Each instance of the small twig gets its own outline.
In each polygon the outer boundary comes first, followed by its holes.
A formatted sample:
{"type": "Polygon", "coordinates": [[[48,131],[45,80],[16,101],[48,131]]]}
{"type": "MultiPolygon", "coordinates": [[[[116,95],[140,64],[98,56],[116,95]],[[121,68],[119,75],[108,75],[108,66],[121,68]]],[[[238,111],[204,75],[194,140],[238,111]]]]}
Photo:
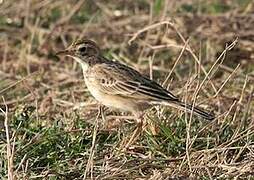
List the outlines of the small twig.
{"type": "MultiPolygon", "coordinates": [[[[13,170],[13,154],[11,146],[9,134],[8,119],[8,107],[5,103],[5,112],[1,107],[0,110],[4,115],[5,117],[4,125],[5,125],[6,138],[7,144],[6,149],[7,147],[7,152],[8,168],[8,180],[12,180],[14,179],[13,170]]],[[[3,96],[2,97],[4,103],[5,101],[5,100],[3,96]]]]}
{"type": "Polygon", "coordinates": [[[164,21],[154,24],[148,26],[140,30],[137,31],[139,32],[136,32],[133,36],[128,42],[129,45],[141,34],[144,32],[149,31],[147,30],[153,29],[159,26],[164,25],[168,25],[173,26],[173,23],[169,21],[164,21]]]}
{"type": "Polygon", "coordinates": [[[181,58],[183,54],[186,49],[187,45],[189,41],[189,39],[188,39],[182,49],[173,66],[171,70],[168,74],[162,85],[164,87],[166,83],[167,83],[173,72],[176,66],[181,58]]]}
{"type": "MultiPolygon", "coordinates": [[[[236,100],[234,101],[233,102],[230,107],[229,109],[226,113],[224,117],[223,122],[224,122],[228,119],[227,118],[235,105],[236,105],[237,101],[236,100]]],[[[223,126],[224,123],[220,123],[222,124],[220,125],[223,126]]],[[[220,127],[220,128],[221,129],[223,127],[220,127]]]]}
{"type": "MultiPolygon", "coordinates": [[[[190,157],[190,150],[192,145],[190,132],[191,128],[191,124],[192,120],[194,107],[195,106],[196,96],[194,99],[191,112],[190,117],[188,122],[187,115],[187,111],[185,108],[185,115],[186,131],[186,149],[185,147],[186,153],[186,157],[189,169],[192,175],[192,169],[190,157]]],[[[193,82],[191,79],[190,81],[186,87],[186,97],[184,102],[185,102],[186,105],[187,103],[187,98],[188,88],[191,84],[193,82]]]]}
{"type": "Polygon", "coordinates": [[[213,95],[214,98],[218,96],[219,92],[222,90],[225,85],[229,80],[235,73],[238,69],[240,66],[240,64],[237,65],[237,66],[227,78],[223,83],[220,88],[219,88],[214,96],[213,95]]]}
{"type": "Polygon", "coordinates": [[[149,58],[149,69],[150,79],[153,79],[153,65],[155,54],[154,52],[153,55],[153,56],[149,58]]]}
{"type": "MultiPolygon", "coordinates": [[[[189,45],[188,44],[187,49],[191,50],[189,51],[191,55],[192,55],[194,59],[198,64],[199,65],[200,65],[201,70],[202,70],[209,81],[211,85],[215,92],[216,92],[216,88],[212,82],[210,80],[210,76],[209,78],[208,74],[203,66],[202,66],[200,61],[193,51],[189,45]]],[[[172,26],[178,35],[185,44],[187,40],[185,39],[178,29],[174,26],[172,26]]]]}
{"type": "MultiPolygon", "coordinates": [[[[199,65],[201,64],[198,58],[194,53],[193,51],[188,44],[187,41],[177,28],[175,26],[172,22],[168,21],[161,21],[161,22],[154,24],[148,26],[140,30],[136,33],[133,36],[128,42],[130,44],[142,33],[151,29],[153,29],[159,26],[164,25],[171,26],[177,34],[180,37],[184,44],[186,44],[187,42],[186,48],[191,55],[192,55],[194,59],[199,65]]],[[[212,82],[210,80],[210,76],[209,78],[208,74],[203,66],[201,66],[201,69],[204,73],[212,86],[212,87],[216,93],[216,88],[212,82]]]]}
{"type": "Polygon", "coordinates": [[[95,152],[95,146],[96,138],[98,130],[98,121],[101,114],[101,110],[99,108],[99,111],[95,121],[95,124],[93,132],[92,141],[92,145],[90,149],[90,153],[86,167],[85,174],[84,172],[84,177],[83,179],[85,180],[87,176],[88,171],[90,170],[91,179],[93,179],[93,160],[95,152]]]}
{"type": "Polygon", "coordinates": [[[44,43],[42,43],[41,47],[45,47],[50,40],[50,37],[51,39],[53,34],[58,28],[59,27],[63,25],[67,22],[70,21],[70,20],[77,11],[79,11],[82,6],[84,2],[85,1],[79,1],[74,5],[76,6],[73,6],[71,11],[70,11],[68,15],[64,16],[55,23],[55,24],[48,35],[46,37],[44,41],[44,43]]]}
{"type": "Polygon", "coordinates": [[[22,166],[25,161],[27,157],[27,154],[25,154],[21,160],[16,170],[15,171],[17,174],[18,172],[22,166]]]}
{"type": "MultiPolygon", "coordinates": [[[[243,146],[238,146],[234,147],[234,146],[229,147],[215,148],[200,150],[199,150],[194,153],[204,153],[202,152],[207,153],[213,151],[219,151],[232,150],[244,148],[247,148],[245,145],[243,146]]],[[[251,146],[247,146],[250,147],[254,148],[254,145],[249,145],[251,146]]]]}
{"type": "MultiPolygon", "coordinates": [[[[209,76],[213,70],[216,65],[226,53],[232,49],[233,49],[233,48],[236,44],[238,39],[237,38],[228,46],[227,46],[217,59],[212,66],[208,72],[203,80],[200,84],[197,90],[195,91],[194,96],[195,97],[196,97],[203,85],[208,78],[209,80],[209,76]]],[[[216,92],[217,94],[217,91],[216,92]]]]}
{"type": "Polygon", "coordinates": [[[24,81],[25,80],[26,80],[31,77],[39,73],[39,71],[36,71],[28,75],[17,81],[5,88],[1,90],[0,89],[0,94],[1,94],[7,90],[11,88],[24,81]]]}
{"type": "MultiPolygon", "coordinates": [[[[155,50],[166,49],[167,47],[167,49],[172,47],[182,49],[184,48],[184,46],[175,44],[167,44],[157,45],[153,46],[149,44],[146,45],[153,50],[155,50]]],[[[190,49],[185,47],[185,50],[190,52],[191,50],[190,49]]]]}

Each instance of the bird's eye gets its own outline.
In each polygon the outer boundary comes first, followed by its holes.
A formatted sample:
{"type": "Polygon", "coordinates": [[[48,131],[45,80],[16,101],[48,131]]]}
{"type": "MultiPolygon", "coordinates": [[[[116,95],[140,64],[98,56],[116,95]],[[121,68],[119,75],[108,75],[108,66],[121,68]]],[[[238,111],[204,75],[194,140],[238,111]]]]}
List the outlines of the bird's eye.
{"type": "Polygon", "coordinates": [[[82,47],[80,48],[79,49],[80,54],[81,53],[85,53],[87,48],[86,47],[82,47]]]}

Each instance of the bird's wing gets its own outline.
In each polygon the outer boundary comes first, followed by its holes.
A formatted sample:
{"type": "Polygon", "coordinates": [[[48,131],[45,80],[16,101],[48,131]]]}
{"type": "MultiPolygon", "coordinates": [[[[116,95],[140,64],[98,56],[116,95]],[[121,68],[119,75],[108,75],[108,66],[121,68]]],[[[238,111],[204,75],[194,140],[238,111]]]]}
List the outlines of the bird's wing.
{"type": "Polygon", "coordinates": [[[153,81],[146,77],[142,75],[137,71],[129,67],[119,63],[115,62],[110,64],[103,64],[95,65],[92,70],[97,83],[100,83],[101,90],[108,94],[120,95],[127,98],[130,97],[136,98],[138,100],[142,99],[153,100],[157,101],[158,100],[174,101],[178,101],[178,98],[176,97],[154,81],[153,81]]]}

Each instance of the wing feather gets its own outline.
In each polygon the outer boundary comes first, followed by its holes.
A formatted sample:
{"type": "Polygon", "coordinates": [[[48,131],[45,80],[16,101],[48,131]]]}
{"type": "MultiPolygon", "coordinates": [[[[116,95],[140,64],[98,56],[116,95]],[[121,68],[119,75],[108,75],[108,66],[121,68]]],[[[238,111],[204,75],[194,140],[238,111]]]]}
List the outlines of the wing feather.
{"type": "Polygon", "coordinates": [[[154,81],[142,75],[137,71],[122,64],[118,63],[112,64],[104,64],[96,65],[93,69],[94,73],[97,73],[94,76],[104,92],[104,93],[136,98],[137,99],[146,99],[155,100],[178,101],[178,98],[158,84],[154,81]]]}

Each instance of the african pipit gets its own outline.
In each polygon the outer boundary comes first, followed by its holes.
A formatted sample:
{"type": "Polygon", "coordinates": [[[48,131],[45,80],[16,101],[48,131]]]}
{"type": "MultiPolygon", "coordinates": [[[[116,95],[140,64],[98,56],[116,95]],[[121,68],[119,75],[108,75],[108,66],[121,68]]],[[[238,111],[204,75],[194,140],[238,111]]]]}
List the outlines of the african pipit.
{"type": "Polygon", "coordinates": [[[79,40],[73,43],[70,47],[65,50],[58,52],[57,55],[61,55],[61,54],[69,56],[75,59],[81,66],[83,71],[84,79],[88,89],[95,99],[106,106],[112,107],[131,112],[137,117],[137,122],[141,125],[144,111],[154,105],[162,105],[171,106],[182,110],[186,110],[202,117],[208,120],[214,119],[214,116],[196,107],[192,107],[192,105],[183,103],[179,99],[156,82],[141,74],[137,71],[130,67],[115,61],[110,60],[102,56],[100,49],[94,41],[86,39],[82,40],[79,40]]]}

